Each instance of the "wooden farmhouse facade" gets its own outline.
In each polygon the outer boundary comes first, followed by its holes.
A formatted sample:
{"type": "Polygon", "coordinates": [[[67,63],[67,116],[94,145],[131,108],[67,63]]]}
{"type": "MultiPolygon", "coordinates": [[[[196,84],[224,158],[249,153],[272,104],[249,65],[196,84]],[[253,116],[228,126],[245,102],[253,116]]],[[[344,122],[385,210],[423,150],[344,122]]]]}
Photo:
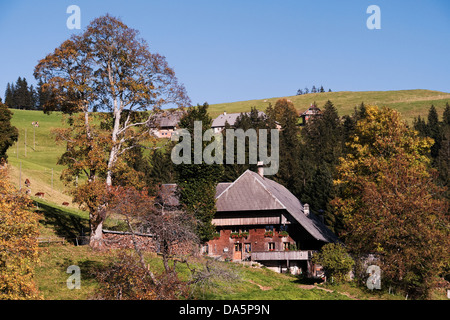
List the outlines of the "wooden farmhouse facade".
{"type": "Polygon", "coordinates": [[[171,138],[172,134],[179,128],[179,124],[180,120],[185,113],[181,111],[175,111],[173,112],[165,112],[157,114],[154,118],[150,123],[149,128],[150,126],[150,133],[158,138],[171,138]]]}
{"type": "Polygon", "coordinates": [[[301,125],[305,125],[308,121],[315,117],[321,117],[322,115],[322,111],[316,106],[312,104],[311,105],[307,110],[300,114],[301,119],[302,117],[302,121],[301,125]]]}
{"type": "Polygon", "coordinates": [[[297,274],[303,273],[309,276],[317,276],[320,268],[311,264],[312,254],[321,248],[324,244],[338,241],[337,237],[324,225],[320,218],[311,213],[307,204],[303,205],[298,199],[283,186],[259,173],[248,170],[232,183],[218,183],[216,197],[217,212],[213,220],[217,232],[214,238],[208,242],[204,248],[204,254],[214,257],[236,261],[246,260],[258,262],[275,271],[297,274]]]}

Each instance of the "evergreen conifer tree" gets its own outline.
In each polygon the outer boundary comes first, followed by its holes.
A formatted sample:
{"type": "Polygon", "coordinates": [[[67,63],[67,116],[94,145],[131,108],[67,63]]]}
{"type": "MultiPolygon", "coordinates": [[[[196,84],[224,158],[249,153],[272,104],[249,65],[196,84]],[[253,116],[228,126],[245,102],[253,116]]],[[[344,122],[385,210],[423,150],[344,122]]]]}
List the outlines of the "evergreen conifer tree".
{"type": "MultiPolygon", "coordinates": [[[[178,190],[180,198],[180,202],[184,205],[187,212],[194,215],[198,222],[197,233],[201,241],[205,242],[212,238],[215,231],[214,227],[211,223],[216,211],[215,204],[215,196],[217,184],[223,173],[223,166],[219,164],[206,164],[203,159],[201,164],[195,164],[193,160],[194,156],[194,143],[191,143],[192,147],[191,156],[192,154],[191,164],[182,163],[175,166],[177,177],[178,190]]],[[[192,139],[195,139],[194,134],[194,121],[202,121],[202,134],[208,129],[210,129],[212,120],[208,113],[208,103],[196,107],[190,108],[186,115],[180,121],[180,127],[186,129],[190,132],[192,139]]],[[[202,152],[208,143],[203,141],[202,146],[202,152]]]]}
{"type": "Polygon", "coordinates": [[[333,187],[333,180],[340,157],[342,156],[345,144],[345,135],[350,135],[355,123],[353,119],[347,119],[347,134],[344,129],[339,117],[337,110],[331,101],[327,101],[323,109],[322,116],[314,118],[306,124],[302,130],[302,142],[301,147],[302,153],[300,174],[303,180],[302,187],[299,196],[300,200],[305,203],[309,203],[312,211],[323,214],[325,222],[334,232],[339,233],[341,224],[340,219],[335,216],[333,207],[329,204],[335,195],[335,191],[333,187]]]}
{"type": "Polygon", "coordinates": [[[435,164],[436,159],[438,156],[440,147],[441,147],[442,136],[441,133],[441,127],[438,118],[438,114],[436,109],[433,104],[432,106],[431,104],[428,115],[428,121],[427,125],[428,129],[428,136],[432,138],[434,140],[434,144],[432,146],[430,150],[430,154],[432,158],[432,162],[434,166],[435,164]]]}
{"type": "Polygon", "coordinates": [[[18,129],[12,126],[11,125],[12,112],[8,109],[6,105],[0,102],[0,163],[7,160],[7,153],[6,155],[8,149],[12,144],[18,140],[18,129]]]}

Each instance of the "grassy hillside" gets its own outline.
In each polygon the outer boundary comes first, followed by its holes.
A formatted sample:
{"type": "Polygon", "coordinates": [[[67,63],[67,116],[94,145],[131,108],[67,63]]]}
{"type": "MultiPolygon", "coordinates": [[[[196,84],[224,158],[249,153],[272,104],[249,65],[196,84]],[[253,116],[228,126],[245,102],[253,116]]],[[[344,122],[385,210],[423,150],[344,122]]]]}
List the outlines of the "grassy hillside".
{"type": "MultiPolygon", "coordinates": [[[[450,93],[427,90],[401,90],[399,91],[376,91],[354,92],[349,91],[318,93],[312,93],[304,95],[292,96],[284,97],[292,101],[298,112],[304,112],[314,101],[320,109],[329,99],[333,102],[341,116],[351,114],[356,106],[362,103],[389,107],[399,111],[408,122],[412,123],[414,117],[421,116],[427,116],[429,107],[434,104],[440,116],[442,115],[446,102],[450,102],[450,93]]],[[[273,106],[277,100],[282,97],[235,102],[216,104],[210,106],[210,113],[213,118],[226,111],[229,113],[249,111],[252,107],[256,107],[261,110],[265,110],[270,102],[273,106]]]]}
{"type": "MultiPolygon", "coordinates": [[[[63,167],[56,164],[59,156],[64,152],[65,145],[55,145],[55,140],[51,133],[51,130],[65,125],[62,119],[62,114],[57,112],[47,115],[39,111],[13,110],[12,124],[19,129],[19,142],[8,150],[11,180],[14,184],[19,185],[20,165],[22,169],[20,181],[22,185],[26,178],[30,179],[32,195],[38,192],[44,192],[46,200],[59,204],[63,202],[70,202],[71,198],[65,193],[66,189],[59,178],[63,167]],[[38,121],[40,125],[36,128],[32,126],[32,121],[38,121]],[[52,185],[52,171],[53,173],[53,188],[52,185]]],[[[354,107],[362,102],[382,106],[386,105],[401,112],[404,118],[410,122],[419,115],[426,117],[430,106],[434,104],[441,117],[446,102],[450,102],[450,93],[426,90],[403,90],[401,91],[383,91],[318,93],[286,97],[292,101],[299,112],[305,111],[314,100],[321,108],[328,99],[333,102],[341,115],[353,113],[354,107]]],[[[225,111],[230,112],[247,112],[254,106],[261,110],[265,110],[270,102],[274,104],[279,98],[262,99],[210,105],[210,113],[213,118],[225,111]]]]}
{"type": "Polygon", "coordinates": [[[65,146],[56,144],[54,138],[51,133],[52,129],[64,126],[61,113],[54,113],[47,115],[39,111],[13,110],[12,125],[19,129],[19,138],[17,143],[11,147],[8,151],[9,172],[11,181],[17,186],[19,185],[19,175],[21,185],[23,188],[25,179],[29,179],[31,183],[31,188],[32,195],[38,192],[45,192],[45,199],[55,203],[71,202],[71,197],[65,194],[65,187],[59,178],[64,167],[57,164],[58,158],[64,151],[65,146]],[[31,123],[35,121],[39,121],[39,127],[34,127],[31,123]]]}
{"type": "MultiPolygon", "coordinates": [[[[89,299],[97,292],[99,285],[95,273],[106,268],[114,260],[115,250],[101,252],[92,250],[86,245],[77,246],[74,239],[79,233],[81,229],[86,229],[88,224],[88,216],[80,211],[59,207],[39,200],[40,225],[39,226],[41,237],[59,238],[63,237],[67,240],[64,244],[58,243],[41,243],[40,261],[36,271],[36,282],[43,298],[49,300],[84,300],[89,299]],[[66,271],[70,265],[79,266],[81,271],[81,288],[77,290],[68,290],[66,283],[69,276],[66,271]]],[[[363,288],[357,287],[354,283],[336,286],[313,285],[312,283],[287,274],[279,274],[265,268],[256,268],[228,262],[221,262],[221,268],[236,275],[235,280],[222,281],[214,279],[212,285],[195,288],[194,298],[204,300],[336,300],[359,299],[404,299],[399,295],[390,295],[386,290],[373,292],[363,288]]],[[[153,253],[147,253],[146,261],[154,271],[163,272],[163,266],[161,258],[153,253]]],[[[179,263],[177,271],[182,279],[188,279],[189,272],[185,265],[179,263]]],[[[205,262],[203,257],[191,258],[191,265],[205,262]]]]}

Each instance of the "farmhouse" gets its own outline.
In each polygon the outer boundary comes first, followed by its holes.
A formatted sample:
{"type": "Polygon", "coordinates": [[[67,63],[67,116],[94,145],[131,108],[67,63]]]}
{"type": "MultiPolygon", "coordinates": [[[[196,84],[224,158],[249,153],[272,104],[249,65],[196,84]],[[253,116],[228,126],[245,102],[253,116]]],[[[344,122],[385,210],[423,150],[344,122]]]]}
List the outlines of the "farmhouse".
{"type": "Polygon", "coordinates": [[[150,132],[158,138],[171,138],[173,132],[178,129],[178,124],[185,112],[177,110],[178,111],[160,113],[156,115],[150,125],[150,132]]]}
{"type": "Polygon", "coordinates": [[[300,115],[300,116],[302,119],[302,124],[300,125],[305,125],[309,120],[315,117],[319,117],[322,116],[322,112],[318,107],[313,104],[311,104],[309,108],[300,115]]]}
{"type": "Polygon", "coordinates": [[[214,239],[210,240],[204,250],[208,255],[236,261],[247,260],[256,261],[278,272],[305,273],[310,276],[316,276],[318,270],[311,262],[312,254],[328,242],[334,242],[338,241],[337,237],[324,225],[320,218],[310,212],[308,205],[302,203],[284,187],[276,182],[263,176],[263,168],[259,167],[259,174],[248,170],[232,183],[221,183],[217,185],[216,200],[217,212],[213,221],[217,231],[214,239]]]}
{"type": "MultiPolygon", "coordinates": [[[[283,186],[263,176],[263,168],[259,166],[258,173],[248,170],[232,183],[218,183],[216,190],[216,202],[217,212],[212,222],[216,227],[216,233],[213,239],[206,243],[202,250],[203,254],[223,260],[240,261],[255,261],[277,272],[289,272],[295,274],[302,273],[312,277],[317,276],[321,272],[321,268],[311,263],[313,253],[321,248],[326,243],[338,241],[337,237],[325,226],[321,219],[310,211],[308,204],[303,204],[290,192],[283,186]]],[[[176,184],[163,185],[161,197],[172,206],[178,205],[178,200],[175,195],[176,184]]]]}
{"type": "MultiPolygon", "coordinates": [[[[214,133],[218,133],[222,131],[225,127],[226,122],[227,123],[231,126],[233,127],[234,126],[236,121],[241,114],[242,113],[231,113],[223,112],[223,113],[213,120],[211,127],[213,129],[214,133]]],[[[265,116],[265,113],[261,111],[258,111],[258,117],[265,116]]],[[[248,115],[251,112],[247,112],[248,115]]]]}

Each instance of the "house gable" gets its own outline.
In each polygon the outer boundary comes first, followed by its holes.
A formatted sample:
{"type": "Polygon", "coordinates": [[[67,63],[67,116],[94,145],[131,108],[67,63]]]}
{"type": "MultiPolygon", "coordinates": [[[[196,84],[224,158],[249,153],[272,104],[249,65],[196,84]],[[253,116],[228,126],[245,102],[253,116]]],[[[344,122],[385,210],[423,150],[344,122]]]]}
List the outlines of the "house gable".
{"type": "Polygon", "coordinates": [[[312,213],[306,215],[302,204],[288,189],[276,182],[261,176],[253,171],[248,170],[236,180],[225,188],[216,198],[216,204],[217,212],[228,212],[257,211],[278,210],[283,209],[287,211],[293,219],[301,225],[314,239],[325,242],[335,242],[339,239],[312,213]]]}
{"type": "Polygon", "coordinates": [[[253,175],[251,171],[248,170],[235,181],[231,184],[216,197],[216,204],[217,212],[249,211],[259,211],[268,210],[285,209],[282,203],[268,191],[264,184],[260,182],[258,178],[253,175]]]}

